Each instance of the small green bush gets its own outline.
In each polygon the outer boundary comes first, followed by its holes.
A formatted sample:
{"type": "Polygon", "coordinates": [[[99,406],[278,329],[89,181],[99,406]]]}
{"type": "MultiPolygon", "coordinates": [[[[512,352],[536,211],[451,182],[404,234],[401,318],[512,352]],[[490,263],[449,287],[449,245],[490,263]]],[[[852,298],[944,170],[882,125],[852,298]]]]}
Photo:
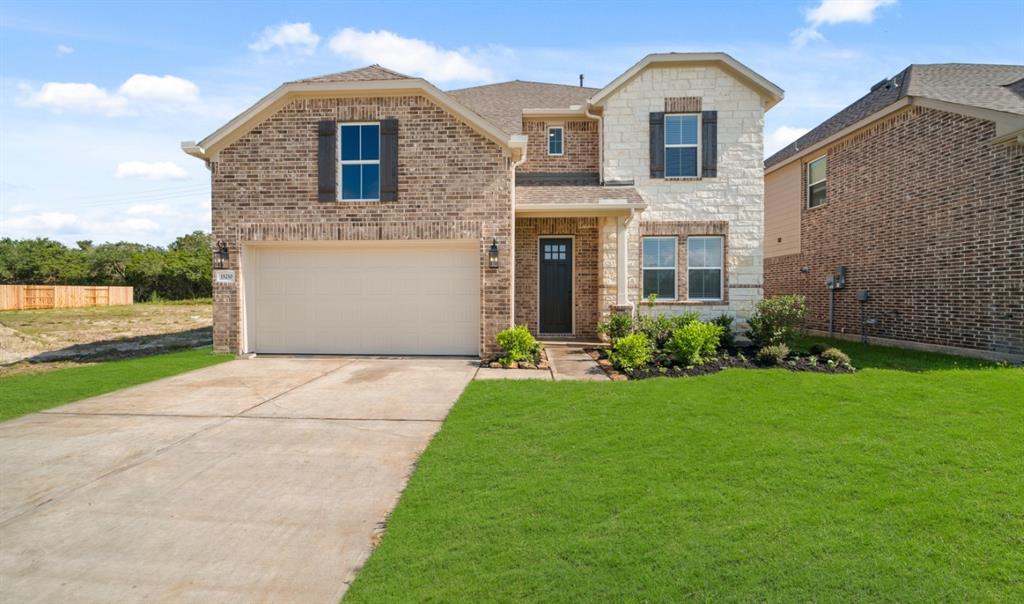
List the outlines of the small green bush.
{"type": "Polygon", "coordinates": [[[649,364],[652,357],[652,347],[649,339],[644,333],[634,333],[621,338],[617,341],[608,357],[615,367],[623,371],[629,372],[649,364]]]}
{"type": "Polygon", "coordinates": [[[826,350],[829,348],[826,345],[817,343],[811,345],[808,349],[809,355],[819,356],[826,350]]]}
{"type": "Polygon", "coordinates": [[[756,357],[759,362],[765,365],[781,365],[786,358],[790,353],[789,347],[785,344],[773,344],[761,348],[757,353],[756,357]]]}
{"type": "Polygon", "coordinates": [[[831,361],[837,364],[850,364],[850,359],[848,355],[837,348],[831,347],[821,352],[819,356],[826,361],[831,361]]]}
{"type": "Polygon", "coordinates": [[[719,325],[695,321],[674,329],[666,347],[671,352],[684,364],[689,366],[702,364],[714,356],[717,351],[722,330],[719,325]]]}
{"type": "Polygon", "coordinates": [[[710,322],[722,328],[722,332],[720,336],[720,346],[724,348],[735,348],[735,335],[733,331],[732,326],[734,319],[732,316],[725,314],[721,314],[710,322]]]}
{"type": "Polygon", "coordinates": [[[615,313],[610,316],[608,321],[601,323],[598,327],[598,332],[608,336],[612,344],[613,344],[621,338],[631,334],[634,330],[634,322],[633,318],[630,314],[622,313],[615,313]]]}
{"type": "Polygon", "coordinates": [[[785,295],[762,299],[757,305],[755,314],[748,321],[750,328],[747,332],[747,336],[757,345],[762,347],[777,344],[793,344],[802,327],[807,314],[807,306],[805,296],[793,295],[785,295]]]}
{"type": "Polygon", "coordinates": [[[499,332],[496,337],[497,343],[505,353],[498,361],[506,365],[516,362],[523,361],[538,362],[541,345],[529,331],[526,326],[520,325],[499,332]]]}
{"type": "Polygon", "coordinates": [[[700,320],[698,312],[688,312],[675,315],[661,314],[642,315],[637,319],[636,331],[644,333],[657,349],[664,349],[674,330],[700,320]]]}

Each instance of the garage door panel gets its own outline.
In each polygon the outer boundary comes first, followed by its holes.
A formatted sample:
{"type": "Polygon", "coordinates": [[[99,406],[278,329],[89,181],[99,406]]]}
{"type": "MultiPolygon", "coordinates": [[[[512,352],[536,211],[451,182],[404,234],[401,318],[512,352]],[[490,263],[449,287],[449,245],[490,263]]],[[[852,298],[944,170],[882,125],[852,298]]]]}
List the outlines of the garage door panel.
{"type": "Polygon", "coordinates": [[[247,313],[251,317],[249,342],[255,352],[363,354],[447,354],[476,355],[479,347],[480,306],[480,268],[477,245],[453,244],[384,247],[380,245],[330,247],[318,245],[252,249],[252,275],[247,275],[247,313]]]}

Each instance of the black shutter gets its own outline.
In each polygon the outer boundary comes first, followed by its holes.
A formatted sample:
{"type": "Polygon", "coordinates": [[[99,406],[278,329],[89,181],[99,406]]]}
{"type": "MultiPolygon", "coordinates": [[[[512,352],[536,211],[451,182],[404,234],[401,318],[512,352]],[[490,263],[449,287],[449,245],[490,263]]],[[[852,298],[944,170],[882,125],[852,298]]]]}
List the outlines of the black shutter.
{"type": "Polygon", "coordinates": [[[396,201],[398,194],[398,119],[381,119],[380,128],[380,201],[396,201]]]}
{"type": "Polygon", "coordinates": [[[322,202],[333,202],[338,200],[337,187],[337,123],[332,120],[321,120],[318,125],[318,200],[322,202]]]}
{"type": "Polygon", "coordinates": [[[664,112],[652,112],[650,115],[650,150],[649,154],[650,166],[650,178],[664,178],[664,166],[665,162],[664,151],[664,112]]]}
{"type": "Polygon", "coordinates": [[[703,111],[702,116],[702,166],[701,177],[717,177],[717,154],[718,150],[717,141],[717,111],[703,111]]]}

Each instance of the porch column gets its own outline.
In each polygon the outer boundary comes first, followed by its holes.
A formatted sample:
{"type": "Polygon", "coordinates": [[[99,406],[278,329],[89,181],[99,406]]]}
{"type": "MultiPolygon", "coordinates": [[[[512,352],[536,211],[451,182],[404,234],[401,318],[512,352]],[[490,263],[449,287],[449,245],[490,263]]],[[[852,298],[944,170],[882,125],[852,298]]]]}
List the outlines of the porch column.
{"type": "Polygon", "coordinates": [[[627,296],[628,288],[627,270],[628,260],[627,256],[628,250],[627,228],[632,216],[619,216],[616,218],[617,234],[617,252],[616,256],[617,280],[617,284],[616,288],[617,296],[616,302],[618,307],[625,307],[629,305],[627,296]]]}

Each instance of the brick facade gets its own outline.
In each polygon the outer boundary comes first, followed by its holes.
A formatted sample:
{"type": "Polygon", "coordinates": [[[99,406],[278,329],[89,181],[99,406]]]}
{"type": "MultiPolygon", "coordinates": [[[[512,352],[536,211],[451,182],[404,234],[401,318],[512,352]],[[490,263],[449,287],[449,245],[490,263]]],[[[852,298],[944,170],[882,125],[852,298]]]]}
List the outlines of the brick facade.
{"type": "MultiPolygon", "coordinates": [[[[295,99],[221,151],[212,163],[212,197],[213,237],[228,243],[231,269],[241,272],[243,244],[265,241],[313,241],[467,239],[479,241],[481,264],[481,352],[486,355],[495,351],[494,335],[511,324],[512,253],[511,160],[506,151],[421,95],[356,98],[295,99]],[[376,121],[386,117],[399,119],[399,190],[397,202],[317,202],[317,124],[319,120],[376,121]],[[493,237],[499,242],[499,269],[487,268],[487,252],[493,237]]],[[[241,322],[241,283],[245,276],[239,272],[239,285],[214,284],[214,349],[242,353],[241,322]]]]}
{"type": "Polygon", "coordinates": [[[528,136],[527,159],[517,170],[521,173],[552,173],[556,172],[579,173],[598,173],[598,126],[595,120],[523,120],[523,133],[528,136]],[[563,126],[563,156],[553,156],[548,154],[548,126],[563,126]]]}
{"type": "MultiPolygon", "coordinates": [[[[994,124],[981,119],[913,106],[813,155],[828,154],[827,203],[810,210],[801,202],[801,253],[765,259],[765,294],[801,293],[809,298],[811,328],[827,330],[828,292],[823,284],[828,272],[842,265],[848,268],[846,288],[835,293],[835,331],[859,334],[859,305],[855,297],[857,290],[868,289],[872,295],[865,308],[867,317],[879,322],[865,331],[870,336],[1019,355],[1024,354],[1024,147],[989,145],[995,134],[994,124]]],[[[800,192],[806,191],[806,169],[800,192]]]]}
{"type": "Polygon", "coordinates": [[[591,339],[597,337],[597,326],[599,319],[599,237],[598,218],[520,218],[516,220],[515,237],[516,241],[515,310],[515,323],[527,325],[532,333],[538,334],[538,310],[539,298],[538,285],[539,237],[544,236],[564,236],[573,238],[573,271],[574,336],[591,339]]]}

